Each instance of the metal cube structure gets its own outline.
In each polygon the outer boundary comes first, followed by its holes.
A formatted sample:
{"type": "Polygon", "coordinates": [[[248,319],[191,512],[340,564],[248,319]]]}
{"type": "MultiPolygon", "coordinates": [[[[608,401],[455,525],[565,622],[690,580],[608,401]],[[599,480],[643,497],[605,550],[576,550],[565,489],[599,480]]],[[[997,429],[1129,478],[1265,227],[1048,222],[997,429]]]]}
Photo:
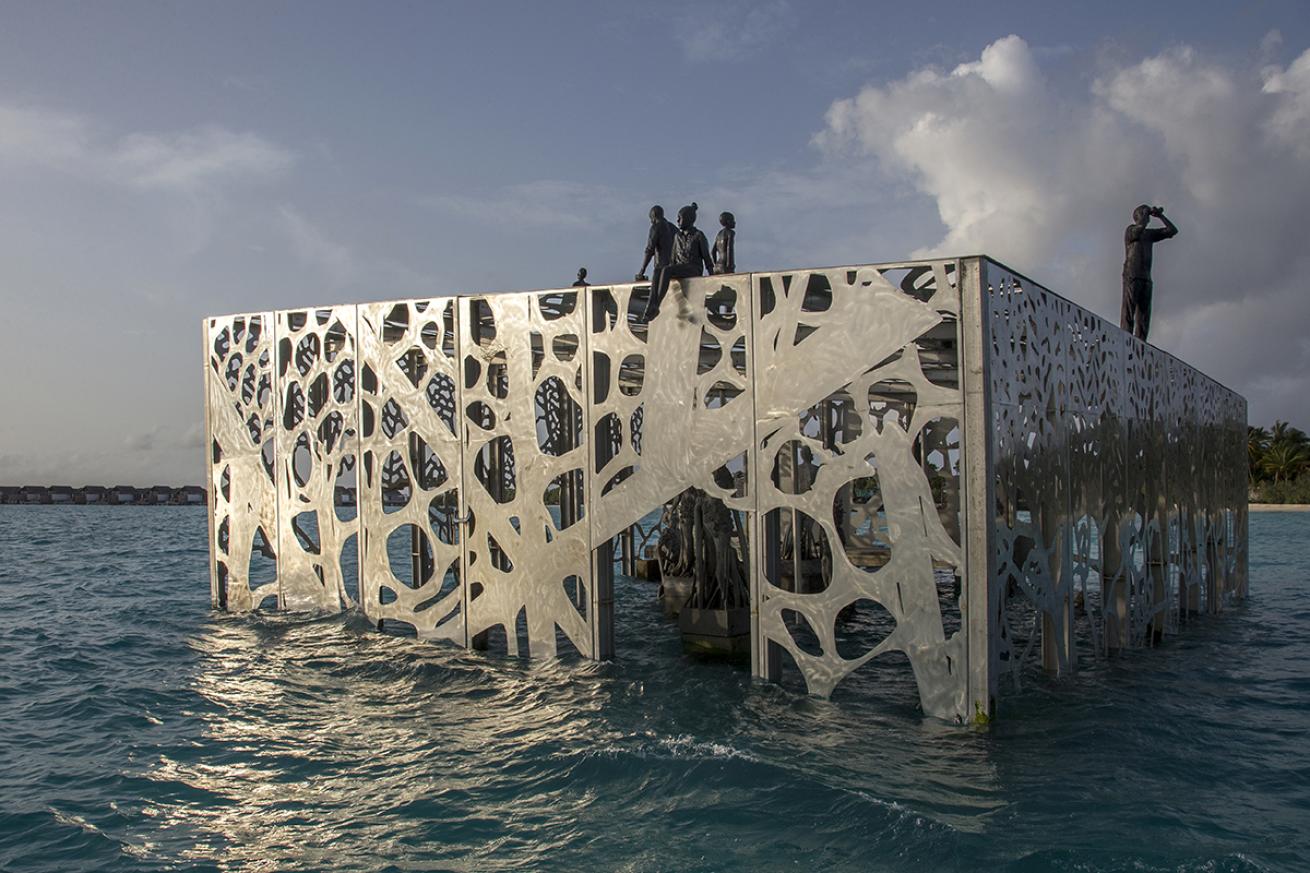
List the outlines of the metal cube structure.
{"type": "Polygon", "coordinates": [[[418,636],[483,647],[494,637],[508,653],[553,656],[565,646],[590,659],[614,656],[614,546],[638,521],[693,486],[720,500],[742,520],[738,549],[751,577],[751,670],[765,680],[797,668],[810,692],[826,696],[852,671],[893,652],[908,662],[925,713],[958,721],[992,715],[999,691],[1038,667],[1065,674],[1087,658],[1155,643],[1200,612],[1214,612],[1246,591],[1246,401],[1194,369],[983,256],[914,262],[706,277],[676,282],[698,319],[680,322],[672,304],[647,325],[639,320],[649,286],[634,284],[360,304],[204,319],[211,593],[215,608],[335,611],[356,606],[373,621],[408,623],[418,636]],[[880,638],[853,652],[841,639],[843,623],[858,608],[875,615],[880,638]],[[276,573],[254,579],[252,555],[273,557],[276,573]],[[343,554],[358,561],[358,588],[347,585],[343,554]]]}

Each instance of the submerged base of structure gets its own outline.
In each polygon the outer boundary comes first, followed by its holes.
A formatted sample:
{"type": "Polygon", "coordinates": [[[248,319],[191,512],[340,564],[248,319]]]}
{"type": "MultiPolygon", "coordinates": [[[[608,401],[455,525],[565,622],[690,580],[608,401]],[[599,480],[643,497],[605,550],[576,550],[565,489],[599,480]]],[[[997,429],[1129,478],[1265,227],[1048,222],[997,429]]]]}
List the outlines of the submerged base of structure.
{"type": "Polygon", "coordinates": [[[669,618],[678,618],[692,594],[694,589],[694,582],[690,577],[662,576],[659,591],[659,596],[661,607],[665,616],[669,618]]]}
{"type": "Polygon", "coordinates": [[[751,611],[745,608],[725,610],[709,609],[699,609],[688,606],[682,609],[679,615],[679,627],[685,652],[705,656],[749,659],[751,638],[751,611]]]}
{"type": "Polygon", "coordinates": [[[649,286],[622,285],[362,304],[209,318],[204,323],[212,600],[217,608],[337,611],[350,605],[342,561],[359,566],[359,607],[371,620],[410,625],[419,636],[469,645],[494,631],[509,652],[552,657],[562,645],[594,659],[613,655],[613,555],[626,530],[689,487],[716,498],[741,521],[734,539],[749,575],[748,649],[753,674],[770,679],[796,668],[812,693],[824,695],[872,659],[905,658],[926,713],[960,721],[992,713],[1006,673],[1016,680],[1030,667],[1069,673],[1081,660],[1178,632],[1191,611],[1216,611],[1246,590],[1245,401],[1176,359],[984,257],[971,258],[718,276],[678,282],[700,323],[679,322],[673,305],[647,325],[638,320],[649,286]],[[337,489],[357,492],[358,515],[334,504],[337,489]],[[265,548],[277,557],[263,578],[251,570],[265,548]],[[838,621],[855,606],[859,621],[838,621]]]}

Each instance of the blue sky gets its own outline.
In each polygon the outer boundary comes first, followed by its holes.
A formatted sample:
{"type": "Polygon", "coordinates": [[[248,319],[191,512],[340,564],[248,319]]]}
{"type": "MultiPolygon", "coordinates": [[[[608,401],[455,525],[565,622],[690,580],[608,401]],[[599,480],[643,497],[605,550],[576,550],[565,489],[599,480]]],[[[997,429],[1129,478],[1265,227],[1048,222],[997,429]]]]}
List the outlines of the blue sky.
{"type": "Polygon", "coordinates": [[[1183,233],[1157,254],[1157,342],[1248,395],[1254,422],[1286,417],[1303,426],[1309,357],[1303,207],[1310,193],[1310,15],[1305,2],[887,4],[768,1],[756,3],[0,4],[0,303],[8,316],[0,336],[0,482],[200,482],[200,319],[203,313],[566,284],[584,263],[596,281],[626,281],[639,266],[648,205],[700,202],[707,229],[722,208],[736,212],[742,270],[988,251],[1103,315],[1116,316],[1122,228],[1136,202],[1163,202],[1183,233]]]}

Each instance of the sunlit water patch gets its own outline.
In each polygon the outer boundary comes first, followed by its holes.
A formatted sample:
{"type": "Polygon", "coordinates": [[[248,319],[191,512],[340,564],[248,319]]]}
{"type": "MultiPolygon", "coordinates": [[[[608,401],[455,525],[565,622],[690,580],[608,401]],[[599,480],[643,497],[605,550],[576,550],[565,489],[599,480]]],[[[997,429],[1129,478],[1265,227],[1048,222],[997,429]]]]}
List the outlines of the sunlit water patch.
{"type": "Polygon", "coordinates": [[[1059,683],[1030,682],[989,731],[960,728],[918,716],[903,689],[858,682],[831,702],[752,682],[737,668],[685,659],[674,626],[661,619],[650,584],[629,582],[618,589],[617,661],[548,663],[492,657],[376,632],[357,615],[312,620],[273,614],[234,618],[209,611],[204,511],[184,509],[0,507],[0,870],[321,869],[609,870],[1293,870],[1310,868],[1310,647],[1310,515],[1258,514],[1251,519],[1252,599],[1223,617],[1202,619],[1163,648],[1133,654],[1059,683]]]}

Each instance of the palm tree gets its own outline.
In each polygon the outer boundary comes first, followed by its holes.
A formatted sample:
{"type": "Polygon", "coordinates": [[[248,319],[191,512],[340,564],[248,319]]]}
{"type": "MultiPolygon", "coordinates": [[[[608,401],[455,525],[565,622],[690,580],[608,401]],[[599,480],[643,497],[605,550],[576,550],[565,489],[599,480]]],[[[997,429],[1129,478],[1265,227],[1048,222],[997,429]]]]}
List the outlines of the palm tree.
{"type": "Polygon", "coordinates": [[[1310,465],[1310,451],[1303,445],[1296,445],[1290,442],[1276,442],[1264,454],[1261,464],[1263,470],[1273,476],[1274,482],[1286,481],[1296,478],[1310,465]]]}
{"type": "Polygon", "coordinates": [[[1248,426],[1248,451],[1249,475],[1252,482],[1257,481],[1261,478],[1263,458],[1270,445],[1271,435],[1268,429],[1262,427],[1248,426]]]}
{"type": "Polygon", "coordinates": [[[1270,438],[1271,445],[1286,443],[1298,447],[1306,446],[1308,441],[1306,432],[1291,426],[1287,421],[1276,420],[1270,438]]]}

